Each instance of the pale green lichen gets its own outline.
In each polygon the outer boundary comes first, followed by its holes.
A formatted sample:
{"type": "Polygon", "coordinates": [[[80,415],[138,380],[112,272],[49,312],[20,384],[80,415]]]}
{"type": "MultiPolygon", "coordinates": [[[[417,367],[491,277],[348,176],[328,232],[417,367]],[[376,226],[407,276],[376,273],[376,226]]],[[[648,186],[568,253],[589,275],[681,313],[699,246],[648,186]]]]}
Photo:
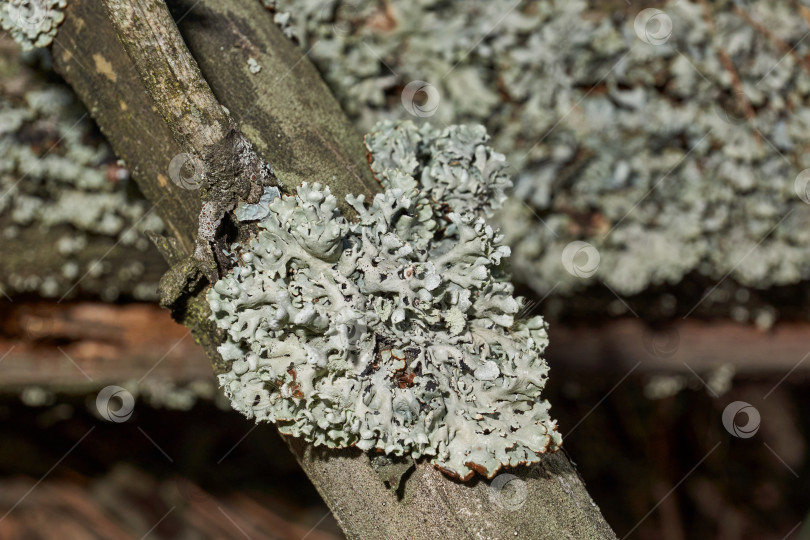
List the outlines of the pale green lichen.
{"type": "MultiPolygon", "coordinates": [[[[154,300],[161,267],[151,267],[162,262],[144,233],[163,231],[163,223],[129,179],[129,171],[115,160],[111,150],[96,134],[92,123],[67,87],[28,75],[30,90],[7,96],[0,94],[0,230],[8,251],[0,262],[0,292],[7,294],[34,292],[49,298],[90,293],[112,302],[122,294],[143,300],[154,300]],[[134,249],[135,255],[123,256],[121,251],[134,249]],[[36,241],[36,248],[26,245],[26,241],[36,241]],[[47,259],[47,264],[36,263],[47,259]]],[[[18,63],[18,70],[27,74],[24,64],[18,63]]]]}
{"type": "Polygon", "coordinates": [[[482,129],[453,126],[444,130],[386,123],[366,138],[375,172],[386,189],[367,206],[363,197],[346,197],[359,216],[355,224],[343,219],[328,188],[317,184],[300,186],[296,195],[272,200],[257,237],[246,244],[232,246],[236,267],[209,290],[208,298],[215,322],[227,336],[218,350],[231,369],[219,378],[234,407],[251,418],[277,423],[281,432],[332,447],[355,447],[397,455],[424,456],[447,473],[467,480],[475,470],[491,478],[500,467],[539,461],[541,453],[555,449],[562,442],[541,395],[549,369],[541,356],[548,342],[543,318],[518,319],[524,299],[514,297],[505,264],[510,250],[482,217],[500,202],[509,179],[502,173],[502,157],[488,149],[482,129]]]}
{"type": "Polygon", "coordinates": [[[484,126],[455,125],[441,131],[432,129],[430,125],[424,125],[421,129],[411,122],[407,121],[395,125],[387,121],[364,138],[373,158],[372,169],[377,175],[384,175],[386,169],[398,169],[410,175],[419,175],[420,190],[431,199],[444,202],[459,213],[476,212],[491,217],[495,209],[500,208],[506,199],[505,192],[513,183],[505,171],[507,167],[504,155],[493,151],[488,145],[489,137],[484,126]]]}
{"type": "Polygon", "coordinates": [[[249,71],[253,74],[257,74],[261,71],[262,67],[255,58],[249,58],[248,61],[248,67],[249,71]]]}
{"type": "Polygon", "coordinates": [[[67,0],[3,0],[0,4],[0,24],[24,50],[46,47],[51,44],[56,35],[58,27],[64,19],[64,9],[67,5],[67,0]]]}
{"type": "Polygon", "coordinates": [[[810,43],[805,37],[809,27],[791,3],[762,0],[704,5],[696,1],[669,1],[658,6],[671,23],[672,33],[646,42],[640,38],[635,24],[640,8],[566,0],[548,1],[473,0],[461,3],[430,0],[371,3],[331,0],[264,0],[268,6],[283,14],[285,32],[295,35],[348,112],[363,130],[381,118],[413,118],[400,101],[402,87],[415,80],[427,81],[442,98],[430,121],[483,123],[492,135],[494,144],[518,170],[514,194],[495,218],[513,252],[515,277],[531,285],[540,295],[567,293],[599,280],[618,293],[633,294],[695,274],[718,280],[727,276],[743,284],[760,288],[791,284],[810,278],[810,257],[805,247],[810,239],[810,208],[794,190],[794,180],[810,163],[806,149],[810,141],[810,74],[806,66],[810,43]],[[571,275],[560,262],[564,248],[575,240],[584,240],[600,251],[600,264],[590,281],[571,275]],[[744,95],[738,95],[733,76],[721,57],[729,56],[744,95]]]}

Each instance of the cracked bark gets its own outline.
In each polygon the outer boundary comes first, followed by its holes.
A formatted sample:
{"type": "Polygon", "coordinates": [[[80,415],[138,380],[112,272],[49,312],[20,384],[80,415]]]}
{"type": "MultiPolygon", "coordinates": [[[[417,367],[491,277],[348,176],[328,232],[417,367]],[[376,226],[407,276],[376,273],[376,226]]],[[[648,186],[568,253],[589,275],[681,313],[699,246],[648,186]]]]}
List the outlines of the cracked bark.
{"type": "MultiPolygon", "coordinates": [[[[117,36],[101,5],[93,0],[72,0],[54,48],[55,65],[82,98],[118,154],[126,160],[145,195],[157,205],[175,238],[164,242],[164,254],[170,259],[190,255],[195,242],[201,194],[181,189],[166,180],[169,160],[185,148],[195,148],[195,138],[218,134],[211,124],[226,106],[239,131],[248,138],[285,186],[293,187],[306,180],[328,183],[349,216],[343,197],[349,193],[371,195],[379,189],[368,168],[362,142],[310,62],[283,35],[257,0],[236,0],[232,2],[173,0],[169,3],[188,51],[178,46],[177,27],[144,21],[155,35],[151,45],[172,43],[164,57],[137,57],[144,48],[130,42],[124,17],[117,21],[122,30],[117,36]],[[199,76],[191,88],[203,92],[206,81],[212,95],[190,103],[203,111],[202,116],[180,114],[172,107],[190,108],[182,87],[173,88],[161,77],[199,76]],[[256,75],[248,70],[247,59],[254,58],[262,68],[256,75]],[[156,60],[167,63],[139,77],[156,60]],[[161,87],[168,92],[166,102],[159,102],[161,87]],[[123,115],[119,101],[127,104],[123,115]]],[[[478,478],[465,484],[448,478],[426,463],[419,463],[397,492],[390,491],[380,480],[367,455],[355,449],[334,450],[315,448],[301,440],[287,439],[292,450],[350,538],[615,538],[564,451],[547,456],[540,464],[508,470],[526,489],[525,500],[509,500],[478,478]]],[[[217,373],[224,367],[216,351],[219,333],[208,320],[208,306],[199,291],[173,313],[201,341],[217,373]]],[[[136,8],[160,9],[155,0],[110,1],[134,14],[136,8]]]]}

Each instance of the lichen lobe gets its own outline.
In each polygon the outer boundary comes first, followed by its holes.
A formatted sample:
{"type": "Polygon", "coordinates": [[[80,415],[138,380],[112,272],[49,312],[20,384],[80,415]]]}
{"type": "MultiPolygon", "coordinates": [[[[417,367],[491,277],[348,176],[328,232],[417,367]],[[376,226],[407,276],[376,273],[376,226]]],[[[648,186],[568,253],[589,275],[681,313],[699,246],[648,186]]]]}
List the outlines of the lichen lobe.
{"type": "Polygon", "coordinates": [[[518,319],[523,299],[514,297],[505,263],[510,250],[482,217],[500,205],[509,182],[502,156],[489,149],[484,129],[454,126],[441,130],[404,123],[382,123],[366,139],[374,171],[386,189],[367,205],[363,196],[346,198],[359,217],[355,224],[344,220],[329,189],[316,183],[299,186],[296,196],[272,199],[257,236],[246,245],[231,246],[235,267],[208,291],[214,321],[227,335],[219,350],[230,370],[219,378],[234,407],[249,417],[277,423],[281,432],[331,447],[356,447],[400,456],[425,457],[447,474],[468,480],[476,471],[491,478],[501,467],[536,462],[545,451],[556,449],[561,442],[547,402],[540,397],[549,369],[541,355],[548,341],[543,318],[518,319]]]}
{"type": "Polygon", "coordinates": [[[0,24],[25,51],[45,47],[51,44],[56,35],[57,29],[64,19],[64,9],[67,4],[67,0],[6,0],[0,4],[0,24]]]}

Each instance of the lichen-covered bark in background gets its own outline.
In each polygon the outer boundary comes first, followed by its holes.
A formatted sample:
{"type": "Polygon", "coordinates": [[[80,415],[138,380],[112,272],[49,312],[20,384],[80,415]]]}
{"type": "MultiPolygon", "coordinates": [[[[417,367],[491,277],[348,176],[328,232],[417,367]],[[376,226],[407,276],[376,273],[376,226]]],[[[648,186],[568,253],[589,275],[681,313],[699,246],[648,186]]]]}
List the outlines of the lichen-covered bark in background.
{"type": "Polygon", "coordinates": [[[23,61],[17,47],[6,35],[0,39],[0,235],[2,246],[0,261],[0,291],[10,296],[25,293],[55,299],[92,295],[112,302],[121,296],[142,300],[155,300],[158,280],[165,269],[165,263],[144,235],[145,231],[163,231],[163,224],[129,176],[129,171],[117,162],[109,147],[98,134],[89,117],[69,87],[53,78],[47,66],[48,52],[29,53],[23,61]]]}
{"type": "MultiPolygon", "coordinates": [[[[808,182],[795,179],[809,165],[807,148],[810,144],[810,43],[803,39],[810,27],[807,9],[793,1],[709,2],[655,2],[662,15],[654,20],[636,18],[645,6],[616,2],[483,0],[463,3],[395,0],[386,3],[341,1],[267,0],[278,24],[306,50],[350,116],[365,130],[382,118],[413,118],[401,103],[402,90],[411,80],[424,80],[436,89],[441,100],[429,119],[432,123],[482,122],[493,136],[493,146],[506,154],[516,172],[517,188],[497,219],[514,251],[514,273],[540,295],[567,295],[599,281],[624,296],[679,283],[687,276],[703,276],[706,291],[727,274],[744,296],[747,289],[791,285],[810,278],[808,182]],[[601,262],[589,280],[570,274],[561,263],[564,247],[579,239],[597,248],[601,262]]],[[[686,313],[695,303],[673,295],[661,302],[661,314],[686,313]]],[[[747,305],[724,315],[742,320],[759,315],[747,305]]]]}
{"type": "MultiPolygon", "coordinates": [[[[379,118],[412,116],[402,107],[401,92],[408,81],[421,78],[435,85],[442,98],[431,122],[483,122],[494,135],[494,146],[507,154],[517,172],[518,187],[499,220],[514,251],[514,271],[519,279],[547,298],[547,315],[588,312],[587,306],[557,301],[585,285],[603,282],[620,295],[642,292],[639,301],[627,300],[636,313],[661,317],[687,313],[706,293],[710,293],[693,315],[730,317],[766,328],[781,315],[809,317],[807,310],[776,304],[756,289],[800,283],[807,275],[803,246],[808,209],[794,190],[805,144],[807,65],[802,35],[806,11],[792,9],[790,2],[754,2],[736,7],[728,3],[657,5],[673,22],[672,34],[659,45],[642,42],[632,25],[641,8],[612,3],[520,3],[510,12],[511,3],[488,2],[477,11],[434,2],[358,6],[344,2],[309,3],[288,0],[275,2],[275,17],[288,35],[296,36],[361,129],[367,129],[379,118]],[[600,266],[589,280],[572,276],[560,262],[564,247],[578,239],[594,244],[600,255],[600,266]],[[730,277],[716,290],[714,284],[731,269],[730,277]],[[489,33],[492,20],[504,19],[489,33]],[[692,282],[679,288],[685,276],[692,282]]],[[[253,71],[260,65],[256,51],[207,43],[188,17],[180,23],[189,41],[209,58],[253,71]]],[[[303,144],[321,138],[302,132],[301,137],[258,143],[264,152],[278,150],[273,157],[280,175],[296,181],[322,167],[284,158],[281,154],[300,155],[303,144]]],[[[251,91],[224,98],[244,104],[264,93],[287,101],[284,107],[296,107],[289,95],[249,77],[251,91]]],[[[591,290],[592,304],[616,314],[630,311],[610,293],[591,290]]],[[[260,110],[237,121],[250,133],[255,122],[269,122],[260,110]]],[[[193,2],[171,1],[177,17],[183,16],[193,2]]],[[[210,79],[215,93],[229,84],[229,75],[210,79]]],[[[107,65],[103,55],[86,67],[107,65]]],[[[227,34],[227,24],[207,16],[227,34]]],[[[796,296],[783,289],[777,296],[796,296]]]]}

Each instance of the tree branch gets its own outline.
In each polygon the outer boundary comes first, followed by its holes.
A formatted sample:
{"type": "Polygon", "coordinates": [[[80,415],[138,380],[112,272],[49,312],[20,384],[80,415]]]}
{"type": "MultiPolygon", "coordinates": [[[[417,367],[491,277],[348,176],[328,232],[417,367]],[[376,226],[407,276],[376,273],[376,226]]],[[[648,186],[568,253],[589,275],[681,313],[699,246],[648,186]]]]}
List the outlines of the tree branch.
{"type": "Polygon", "coordinates": [[[104,0],[103,4],[123,46],[132,61],[151,96],[155,107],[169,126],[177,142],[187,150],[192,150],[202,155],[208,147],[221,144],[229,130],[228,119],[202,76],[196,62],[188,51],[164,2],[156,0],[104,0]]]}
{"type": "MultiPolygon", "coordinates": [[[[243,132],[274,167],[280,180],[291,187],[305,180],[327,182],[341,203],[347,193],[372,195],[378,188],[364,160],[363,144],[314,69],[274,25],[270,14],[255,0],[232,1],[224,5],[214,0],[195,2],[182,25],[186,43],[220,103],[229,109],[243,132]],[[257,74],[250,71],[247,60],[252,58],[262,68],[257,74]]],[[[397,492],[386,487],[371,464],[369,456],[355,449],[324,450],[291,438],[290,446],[350,538],[560,538],[615,538],[564,452],[547,456],[540,464],[509,470],[526,490],[525,500],[504,502],[502,493],[480,480],[464,483],[451,480],[427,464],[420,464],[397,492]]],[[[82,17],[98,17],[91,0],[72,0],[59,36],[84,50],[85,59],[102,51],[115,58],[114,71],[124,73],[128,81],[137,81],[137,73],[150,68],[132,61],[110,37],[115,35],[108,22],[104,31],[81,32],[82,17]]],[[[110,115],[98,114],[97,119],[116,149],[127,155],[147,196],[155,196],[155,178],[138,174],[149,166],[144,162],[154,160],[165,165],[171,157],[163,150],[155,157],[128,148],[135,145],[130,134],[123,134],[110,115]]],[[[207,351],[218,372],[223,366],[215,350],[219,334],[209,325],[207,305],[197,293],[194,313],[180,318],[195,331],[195,336],[208,342],[207,351]]],[[[180,120],[163,105],[153,104],[169,125],[153,112],[146,127],[130,126],[143,139],[154,129],[162,135],[173,132],[181,145],[195,134],[184,131],[187,119],[180,120]]],[[[112,13],[125,43],[134,39],[127,21],[137,26],[135,6],[144,6],[144,14],[155,8],[151,0],[132,0],[128,9],[112,13]]],[[[177,36],[161,36],[146,41],[147,46],[164,51],[150,58],[172,63],[172,54],[180,53],[177,36]]],[[[57,65],[72,84],[80,71],[61,45],[56,46],[57,65]]],[[[155,88],[168,86],[169,81],[155,83],[149,76],[126,90],[127,94],[144,92],[156,99],[155,88]]],[[[105,86],[102,99],[87,95],[88,82],[75,85],[83,100],[111,103],[118,88],[105,86]]],[[[169,66],[155,68],[154,73],[173,78],[176,72],[169,66]]],[[[177,33],[168,23],[149,27],[160,32],[177,33]]],[[[182,77],[197,73],[183,60],[182,77]]],[[[171,3],[178,13],[189,4],[184,0],[171,3]]],[[[86,71],[80,76],[96,80],[105,75],[86,71]]],[[[212,130],[205,137],[218,134],[207,117],[202,123],[212,130]]],[[[173,191],[164,196],[179,200],[188,195],[173,191]]],[[[150,99],[139,95],[138,104],[147,105],[150,99]]],[[[189,244],[188,229],[184,229],[183,245],[189,244]]],[[[207,99],[194,105],[213,106],[207,99]]],[[[186,210],[185,218],[192,221],[194,214],[186,210]]],[[[199,91],[203,86],[195,82],[191,87],[199,91]]],[[[126,46],[132,56],[135,43],[126,46]]],[[[179,97],[182,108],[190,106],[179,97]]]]}

